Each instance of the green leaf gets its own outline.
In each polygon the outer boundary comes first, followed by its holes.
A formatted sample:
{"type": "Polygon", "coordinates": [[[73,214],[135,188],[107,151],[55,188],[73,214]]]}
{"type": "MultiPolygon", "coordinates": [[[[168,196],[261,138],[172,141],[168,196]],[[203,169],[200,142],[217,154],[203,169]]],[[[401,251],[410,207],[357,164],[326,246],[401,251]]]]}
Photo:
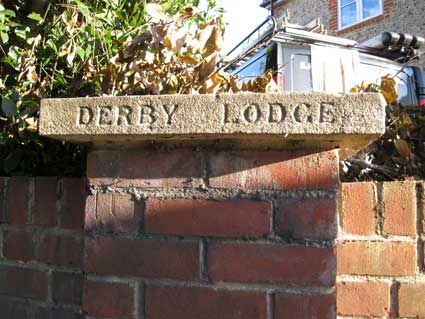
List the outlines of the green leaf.
{"type": "Polygon", "coordinates": [[[77,47],[77,54],[83,62],[85,59],[85,53],[86,51],[81,47],[77,47]]]}
{"type": "Polygon", "coordinates": [[[6,32],[2,32],[4,31],[0,32],[0,36],[3,43],[6,44],[8,42],[9,38],[8,33],[6,32]]]}
{"type": "Polygon", "coordinates": [[[40,23],[41,23],[43,19],[40,14],[33,12],[29,14],[28,17],[28,18],[36,21],[40,23]]]}
{"type": "Polygon", "coordinates": [[[1,108],[3,112],[6,116],[11,117],[16,116],[18,113],[18,111],[15,103],[11,100],[7,98],[3,98],[1,104],[1,108]]]}
{"type": "Polygon", "coordinates": [[[0,11],[0,15],[2,15],[12,17],[16,17],[16,15],[14,11],[10,10],[6,10],[8,9],[4,10],[2,10],[0,11]]]}
{"type": "Polygon", "coordinates": [[[88,6],[80,1],[76,1],[78,9],[85,17],[86,19],[90,19],[90,10],[88,6]]]}
{"type": "Polygon", "coordinates": [[[15,29],[15,34],[19,37],[25,40],[27,39],[27,34],[30,30],[29,27],[24,28],[26,29],[15,29]]]}

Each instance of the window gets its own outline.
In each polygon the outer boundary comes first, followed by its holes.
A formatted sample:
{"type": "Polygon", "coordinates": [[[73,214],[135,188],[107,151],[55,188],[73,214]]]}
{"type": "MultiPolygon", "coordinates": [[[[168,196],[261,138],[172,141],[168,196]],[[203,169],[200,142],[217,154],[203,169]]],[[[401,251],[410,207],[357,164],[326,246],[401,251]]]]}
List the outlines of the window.
{"type": "Polygon", "coordinates": [[[342,29],[363,21],[377,16],[383,14],[383,9],[382,0],[338,0],[338,9],[339,25],[339,29],[342,29]]]}

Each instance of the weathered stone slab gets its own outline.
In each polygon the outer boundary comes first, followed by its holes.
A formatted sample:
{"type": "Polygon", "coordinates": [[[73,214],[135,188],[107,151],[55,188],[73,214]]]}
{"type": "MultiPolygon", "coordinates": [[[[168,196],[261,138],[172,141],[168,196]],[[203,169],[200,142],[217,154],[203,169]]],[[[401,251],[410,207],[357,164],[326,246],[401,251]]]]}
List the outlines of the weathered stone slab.
{"type": "Polygon", "coordinates": [[[247,94],[138,96],[54,99],[42,100],[39,131],[41,135],[68,141],[118,145],[129,144],[151,141],[162,141],[183,142],[205,140],[220,140],[226,143],[242,144],[246,146],[283,147],[313,147],[319,149],[339,147],[346,148],[357,148],[368,143],[385,132],[385,108],[381,95],[372,93],[344,95],[291,93],[277,94],[247,94]]]}

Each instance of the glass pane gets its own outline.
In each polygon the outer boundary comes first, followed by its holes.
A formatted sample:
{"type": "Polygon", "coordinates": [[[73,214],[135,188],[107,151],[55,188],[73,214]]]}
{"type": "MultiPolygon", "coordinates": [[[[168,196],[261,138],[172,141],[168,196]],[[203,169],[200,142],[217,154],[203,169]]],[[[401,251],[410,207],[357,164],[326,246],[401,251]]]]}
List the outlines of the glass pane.
{"type": "Polygon", "coordinates": [[[341,7],[343,7],[349,4],[356,2],[356,0],[341,0],[341,7]]]}
{"type": "Polygon", "coordinates": [[[354,3],[341,8],[341,27],[345,27],[355,23],[357,22],[356,3],[354,3]]]}
{"type": "Polygon", "coordinates": [[[380,1],[382,0],[362,0],[363,7],[362,18],[364,19],[375,16],[381,14],[380,5],[380,1]]]}
{"type": "Polygon", "coordinates": [[[291,58],[291,86],[293,91],[304,92],[312,92],[311,66],[311,59],[310,55],[294,54],[291,58]]]}

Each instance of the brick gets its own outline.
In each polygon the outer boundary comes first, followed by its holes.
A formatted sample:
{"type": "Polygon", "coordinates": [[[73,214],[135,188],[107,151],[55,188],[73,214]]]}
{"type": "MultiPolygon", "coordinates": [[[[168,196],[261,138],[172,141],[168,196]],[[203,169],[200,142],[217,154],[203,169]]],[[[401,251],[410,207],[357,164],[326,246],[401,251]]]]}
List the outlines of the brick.
{"type": "Polygon", "coordinates": [[[383,214],[384,218],[383,229],[385,233],[395,235],[416,236],[416,191],[414,182],[384,182],[382,186],[383,214]]]}
{"type": "Polygon", "coordinates": [[[7,184],[8,178],[2,177],[0,177],[0,223],[5,223],[7,222],[6,203],[5,198],[6,198],[5,194],[6,196],[7,184]]]}
{"type": "Polygon", "coordinates": [[[388,283],[367,281],[359,282],[342,281],[337,283],[337,309],[338,315],[374,317],[385,317],[389,315],[390,309],[390,286],[388,283]]]}
{"type": "Polygon", "coordinates": [[[83,319],[85,318],[82,313],[80,313],[70,310],[61,309],[49,308],[40,307],[36,310],[35,314],[34,319],[83,319]]]}
{"type": "Polygon", "coordinates": [[[7,199],[7,215],[9,224],[22,225],[29,223],[29,189],[30,179],[26,177],[11,177],[8,184],[7,199]]]}
{"type": "Polygon", "coordinates": [[[52,275],[52,298],[54,302],[60,304],[64,304],[81,305],[83,282],[83,275],[80,273],[71,273],[67,272],[55,271],[52,275]]]}
{"type": "Polygon", "coordinates": [[[376,226],[375,211],[376,201],[375,203],[374,187],[373,183],[367,182],[359,182],[357,183],[343,183],[341,186],[341,223],[344,232],[351,234],[366,236],[374,234],[376,226]]]}
{"type": "Polygon", "coordinates": [[[266,202],[250,200],[208,200],[174,199],[167,200],[157,199],[151,199],[147,201],[145,216],[145,231],[148,233],[165,234],[188,235],[210,236],[227,237],[261,237],[269,232],[270,228],[271,214],[272,207],[270,202],[266,202]]]}
{"type": "Polygon", "coordinates": [[[130,195],[116,195],[100,193],[99,194],[90,196],[87,198],[85,223],[85,229],[90,231],[113,232],[123,232],[131,234],[137,234],[141,226],[143,215],[143,204],[132,199],[130,195]]]}
{"type": "Polygon", "coordinates": [[[26,262],[34,259],[35,253],[35,243],[31,232],[23,231],[8,231],[4,233],[4,237],[3,254],[5,258],[13,260],[17,260],[26,262]]]}
{"type": "Polygon", "coordinates": [[[303,295],[284,293],[277,293],[275,299],[275,319],[311,319],[315,318],[319,319],[335,319],[335,294],[317,295],[303,295]]]}
{"type": "Polygon", "coordinates": [[[64,236],[56,235],[46,235],[42,242],[40,247],[39,258],[40,261],[49,264],[54,264],[52,265],[80,268],[82,264],[82,259],[84,246],[84,242],[83,238],[79,237],[64,236]]]}
{"type": "Polygon", "coordinates": [[[337,246],[337,257],[338,264],[337,268],[339,274],[368,275],[397,276],[414,275],[416,270],[416,248],[414,243],[398,242],[367,242],[363,241],[355,242],[350,242],[340,242],[337,246]]]}
{"type": "Polygon", "coordinates": [[[0,310],[1,318],[10,319],[32,319],[31,314],[31,308],[27,303],[23,301],[10,298],[11,297],[0,296],[0,310]]]}
{"type": "Polygon", "coordinates": [[[61,227],[68,229],[82,229],[84,224],[85,208],[86,195],[85,190],[85,180],[81,178],[66,178],[61,181],[62,190],[61,227]]]}
{"type": "Polygon", "coordinates": [[[210,186],[214,188],[262,189],[270,190],[274,189],[279,190],[308,189],[328,189],[338,187],[339,181],[338,170],[339,172],[338,155],[338,151],[331,151],[306,155],[306,154],[287,151],[252,152],[248,151],[230,152],[221,152],[211,155],[210,159],[210,186]]]}
{"type": "Polygon", "coordinates": [[[263,283],[289,283],[331,286],[335,283],[335,253],[333,249],[327,248],[320,248],[290,245],[292,246],[265,244],[254,244],[246,243],[244,244],[213,244],[208,247],[208,262],[209,276],[212,281],[244,282],[263,283]]]}
{"type": "Polygon", "coordinates": [[[84,285],[83,304],[82,308],[88,315],[109,318],[114,318],[127,319],[134,318],[134,307],[135,303],[134,298],[134,288],[127,283],[105,282],[96,282],[87,280],[84,285]]]}
{"type": "Polygon", "coordinates": [[[282,236],[288,236],[297,239],[311,238],[316,239],[332,239],[336,237],[338,228],[337,221],[337,199],[306,199],[298,200],[284,199],[279,201],[278,200],[277,217],[277,233],[282,236]]]}
{"type": "Polygon", "coordinates": [[[411,283],[401,284],[399,288],[398,294],[399,306],[399,317],[418,317],[422,318],[425,317],[425,282],[417,282],[415,283],[411,283]]]}
{"type": "Polygon", "coordinates": [[[94,185],[107,184],[111,184],[117,187],[196,187],[201,185],[202,181],[202,161],[196,151],[186,150],[160,151],[151,150],[147,151],[93,151],[88,155],[87,164],[87,175],[89,178],[89,183],[94,185]]]}
{"type": "Polygon", "coordinates": [[[266,319],[266,297],[264,293],[248,291],[230,291],[206,288],[186,287],[147,287],[145,300],[146,314],[146,318],[153,319],[188,318],[217,319],[215,318],[232,319],[242,318],[247,319],[266,319]]]}
{"type": "Polygon", "coordinates": [[[32,224],[37,225],[48,226],[53,227],[57,225],[57,211],[56,207],[57,195],[57,178],[52,178],[36,177],[34,184],[34,201],[32,209],[32,224]]]}
{"type": "Polygon", "coordinates": [[[12,267],[2,266],[0,268],[0,294],[33,299],[44,300],[47,298],[47,294],[48,278],[47,273],[35,270],[12,267]]]}
{"type": "Polygon", "coordinates": [[[199,249],[197,243],[184,241],[158,240],[136,240],[99,237],[94,239],[86,238],[84,261],[86,271],[101,274],[108,274],[118,276],[129,276],[152,277],[182,279],[197,279],[199,276],[199,249]]]}

